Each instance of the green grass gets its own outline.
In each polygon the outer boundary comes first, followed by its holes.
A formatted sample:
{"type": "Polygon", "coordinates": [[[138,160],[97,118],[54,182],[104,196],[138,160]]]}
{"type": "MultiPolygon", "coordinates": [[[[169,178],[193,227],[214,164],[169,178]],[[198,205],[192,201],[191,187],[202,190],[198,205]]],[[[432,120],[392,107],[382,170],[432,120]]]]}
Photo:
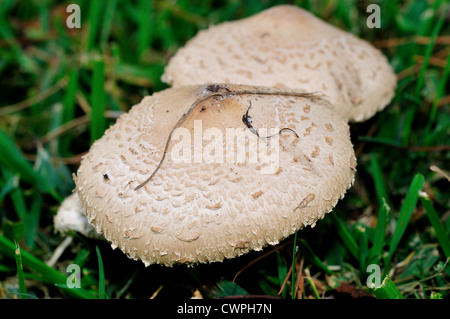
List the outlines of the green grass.
{"type": "Polygon", "coordinates": [[[379,299],[404,299],[400,292],[398,288],[392,281],[389,277],[390,276],[386,276],[383,281],[380,287],[374,289],[374,292],[378,300],[379,299]]]}
{"type": "Polygon", "coordinates": [[[389,247],[389,253],[385,261],[386,266],[387,270],[389,270],[392,258],[397,249],[401,239],[405,232],[417,203],[419,195],[419,191],[422,189],[424,177],[418,173],[414,178],[408,190],[408,192],[400,209],[398,217],[396,222],[396,226],[391,239],[389,247]]]}
{"type": "Polygon", "coordinates": [[[334,25],[347,30],[375,45],[385,54],[398,76],[398,87],[392,103],[368,121],[350,124],[351,134],[358,162],[355,184],[332,212],[314,227],[301,230],[278,245],[225,262],[186,268],[146,267],[103,242],[70,233],[72,240],[53,266],[46,265],[66,237],[54,232],[53,217],[60,203],[75,188],[71,173],[76,172],[82,156],[115,120],[114,114],[125,112],[144,97],[167,87],[160,79],[169,58],[201,29],[220,22],[243,18],[282,2],[277,0],[261,1],[135,1],[130,5],[123,1],[80,1],[82,29],[69,30],[65,24],[67,3],[61,1],[29,2],[25,6],[16,0],[4,0],[0,7],[0,294],[10,298],[79,298],[83,299],[124,298],[190,298],[197,290],[206,298],[240,295],[261,295],[289,299],[296,298],[349,297],[341,288],[348,287],[372,298],[436,299],[450,297],[450,217],[450,182],[444,175],[450,171],[450,103],[449,82],[450,65],[449,24],[444,15],[449,6],[442,0],[380,1],[382,25],[381,29],[368,29],[365,24],[367,3],[362,1],[291,1],[334,25]],[[81,270],[81,288],[67,288],[67,265],[77,264],[81,270]],[[379,265],[383,286],[374,290],[367,287],[368,265],[379,265]],[[444,173],[431,170],[431,166],[439,167],[444,173]]]}
{"type": "Polygon", "coordinates": [[[100,138],[103,134],[106,127],[105,109],[106,107],[106,96],[104,86],[105,86],[104,71],[104,62],[101,60],[94,62],[94,69],[92,81],[91,113],[90,116],[91,119],[90,123],[90,127],[91,143],[100,138]]]}
{"type": "MultiPolygon", "coordinates": [[[[24,283],[20,284],[20,277],[26,278],[22,269],[25,268],[30,269],[37,276],[31,276],[34,280],[38,280],[51,285],[55,285],[59,284],[64,288],[68,276],[48,266],[42,261],[37,258],[30,253],[22,250],[18,248],[18,244],[12,242],[3,236],[0,235],[0,248],[3,253],[2,256],[8,256],[16,259],[17,267],[17,271],[19,274],[19,286],[21,290],[25,290],[24,283]]],[[[66,292],[70,295],[77,298],[83,298],[92,299],[96,296],[84,289],[69,289],[65,288],[66,292]]]]}
{"type": "Polygon", "coordinates": [[[445,229],[439,218],[439,216],[434,208],[432,203],[429,197],[425,194],[426,195],[419,194],[421,202],[426,212],[428,218],[429,218],[430,222],[434,229],[434,231],[446,258],[450,258],[450,240],[448,234],[445,229]]]}
{"type": "Polygon", "coordinates": [[[105,284],[105,277],[103,263],[100,251],[97,245],[96,247],[96,251],[98,260],[99,274],[98,294],[98,299],[106,299],[105,284]]]}
{"type": "Polygon", "coordinates": [[[376,226],[374,232],[373,243],[370,249],[369,255],[370,263],[379,264],[381,256],[383,252],[383,248],[385,244],[386,234],[386,228],[387,224],[388,216],[390,212],[390,209],[383,197],[383,202],[380,207],[378,213],[376,226]]]}
{"type": "Polygon", "coordinates": [[[19,286],[20,295],[21,299],[28,299],[27,296],[27,290],[25,284],[25,280],[24,276],[23,267],[20,249],[20,247],[16,242],[15,249],[15,255],[17,271],[17,274],[19,286]]]}
{"type": "Polygon", "coordinates": [[[9,168],[10,172],[13,172],[20,175],[21,178],[27,181],[35,186],[40,191],[48,193],[54,197],[57,201],[62,201],[61,195],[56,192],[47,181],[44,176],[36,172],[30,164],[22,155],[14,143],[7,134],[0,129],[0,148],[3,150],[0,154],[0,161],[4,166],[9,168]]]}

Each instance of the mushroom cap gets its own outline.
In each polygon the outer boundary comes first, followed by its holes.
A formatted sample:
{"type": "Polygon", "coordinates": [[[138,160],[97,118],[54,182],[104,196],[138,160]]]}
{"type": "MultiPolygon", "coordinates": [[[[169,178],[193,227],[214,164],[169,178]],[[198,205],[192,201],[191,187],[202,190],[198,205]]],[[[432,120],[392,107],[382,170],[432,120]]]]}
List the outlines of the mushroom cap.
{"type": "Polygon", "coordinates": [[[166,67],[162,80],[175,87],[179,86],[217,82],[284,88],[301,89],[311,92],[322,91],[348,121],[362,121],[372,116],[378,111],[383,109],[392,99],[396,86],[396,77],[387,60],[380,51],[367,42],[324,22],[310,13],[292,5],[281,5],[266,10],[248,18],[220,24],[201,31],[174,55],[166,67]]]}
{"type": "Polygon", "coordinates": [[[274,89],[224,84],[170,88],[147,97],[125,114],[96,141],[82,161],[75,179],[77,192],[89,222],[111,242],[113,248],[118,247],[132,259],[141,259],[146,266],[155,263],[170,266],[177,263],[193,264],[220,261],[275,244],[307,225],[313,226],[330,211],[353,183],[356,161],[349,134],[349,126],[327,101],[319,97],[274,89]],[[136,189],[155,171],[153,178],[145,186],[136,189]]]}

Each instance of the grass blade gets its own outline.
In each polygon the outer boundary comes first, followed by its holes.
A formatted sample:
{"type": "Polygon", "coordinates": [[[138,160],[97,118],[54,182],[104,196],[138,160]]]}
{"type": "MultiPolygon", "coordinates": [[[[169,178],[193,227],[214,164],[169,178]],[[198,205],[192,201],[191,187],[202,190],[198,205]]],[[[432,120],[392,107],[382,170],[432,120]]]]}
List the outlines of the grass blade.
{"type": "MultiPolygon", "coordinates": [[[[61,273],[55,269],[48,266],[30,253],[26,251],[21,251],[21,258],[24,266],[37,273],[41,275],[41,280],[47,283],[54,284],[66,284],[67,276],[61,273]]],[[[0,251],[6,255],[15,258],[15,254],[16,248],[15,244],[0,234],[0,251]]],[[[86,290],[81,288],[75,289],[66,289],[65,291],[71,295],[78,298],[89,299],[96,299],[96,297],[86,290]]]]}
{"type": "Polygon", "coordinates": [[[374,236],[373,244],[371,248],[369,256],[370,256],[371,263],[379,264],[381,255],[382,255],[383,247],[385,242],[387,222],[388,216],[390,211],[390,207],[387,204],[384,198],[382,198],[383,202],[381,206],[378,214],[377,223],[374,236]]]}
{"type": "Polygon", "coordinates": [[[309,284],[310,284],[313,291],[316,299],[321,299],[321,298],[318,292],[313,280],[311,276],[308,268],[306,268],[305,271],[306,276],[305,277],[309,284]]]}
{"type": "Polygon", "coordinates": [[[396,227],[393,234],[389,249],[389,254],[386,261],[386,268],[388,269],[390,266],[390,261],[393,255],[397,248],[409,222],[412,215],[413,211],[416,206],[419,196],[419,192],[423,186],[424,178],[422,174],[417,174],[414,178],[410,185],[409,189],[401,208],[399,214],[396,227]]]}
{"type": "MultiPolygon", "coordinates": [[[[441,16],[437,22],[432,32],[430,42],[427,46],[424,55],[424,59],[420,70],[415,89],[415,96],[418,97],[421,95],[421,92],[425,82],[425,78],[426,72],[428,68],[431,55],[433,51],[434,45],[437,37],[442,27],[445,20],[445,14],[441,14],[441,16]]],[[[407,110],[405,118],[405,124],[403,130],[402,145],[406,146],[408,143],[412,127],[412,125],[415,115],[416,111],[418,108],[413,106],[407,110]]],[[[436,16],[437,8],[434,12],[436,16]]]]}
{"type": "Polygon", "coordinates": [[[104,85],[105,80],[104,75],[104,60],[99,60],[95,62],[94,69],[92,85],[91,108],[91,120],[90,125],[91,139],[91,143],[100,138],[103,134],[106,128],[106,120],[104,115],[106,106],[106,97],[104,85]]]}
{"type": "Polygon", "coordinates": [[[435,291],[431,292],[430,300],[431,299],[444,299],[442,294],[438,292],[433,292],[435,291]]]}
{"type": "Polygon", "coordinates": [[[375,293],[377,299],[404,299],[402,295],[397,287],[388,276],[386,276],[382,283],[380,287],[374,289],[374,293],[375,293]]]}
{"type": "Polygon", "coordinates": [[[212,291],[212,296],[215,298],[219,298],[228,296],[243,295],[248,295],[249,293],[244,289],[234,282],[225,280],[221,280],[221,281],[217,283],[217,288],[212,291]]]}
{"type": "MultiPolygon", "coordinates": [[[[11,24],[8,21],[4,16],[6,14],[11,14],[4,12],[0,12],[0,37],[5,44],[3,45],[7,47],[9,46],[14,55],[13,55],[16,60],[18,65],[25,71],[29,73],[36,73],[38,69],[35,60],[31,59],[29,55],[25,54],[25,52],[22,48],[19,42],[15,37],[13,32],[10,27],[11,24]]],[[[4,5],[2,1],[2,6],[4,5]]]]}
{"type": "Polygon", "coordinates": [[[354,256],[358,261],[360,257],[360,253],[359,248],[355,240],[351,234],[349,233],[341,219],[338,217],[336,213],[333,213],[329,215],[331,215],[337,228],[338,233],[344,244],[353,256],[354,256]]]}
{"type": "Polygon", "coordinates": [[[371,154],[371,159],[370,164],[369,171],[371,174],[374,181],[374,184],[378,200],[379,205],[382,206],[384,202],[389,203],[389,200],[387,188],[381,168],[377,158],[375,154],[371,154]]]}
{"type": "MultiPolygon", "coordinates": [[[[281,287],[283,287],[286,276],[288,276],[288,272],[286,260],[283,258],[281,256],[278,250],[276,253],[277,258],[278,280],[278,285],[281,287]]],[[[284,288],[282,291],[282,297],[285,298],[286,298],[287,292],[286,288],[285,290],[284,288]]]]}
{"type": "MultiPolygon", "coordinates": [[[[11,191],[11,195],[10,196],[12,200],[14,207],[16,213],[20,220],[25,220],[27,214],[26,203],[25,205],[25,200],[22,189],[18,187],[11,191]]],[[[18,180],[16,183],[18,184],[18,180]]]]}
{"type": "MultiPolygon", "coordinates": [[[[417,96],[419,95],[424,83],[425,79],[425,73],[428,67],[430,58],[431,56],[436,39],[442,27],[445,20],[446,15],[445,14],[441,14],[439,19],[435,25],[435,26],[432,32],[431,37],[429,44],[428,44],[424,55],[424,59],[420,70],[418,79],[415,90],[415,95],[417,96]]],[[[437,15],[437,7],[435,11],[436,17],[437,15]]]]}
{"type": "Polygon", "coordinates": [[[25,242],[28,247],[32,248],[34,245],[35,238],[39,224],[43,200],[41,193],[36,192],[32,197],[32,203],[30,208],[24,220],[25,232],[25,242]]]}
{"type": "Polygon", "coordinates": [[[435,98],[433,102],[429,118],[430,123],[434,121],[436,117],[439,99],[444,95],[448,77],[449,77],[450,69],[450,54],[447,58],[447,61],[440,80],[439,83],[435,98]]]}
{"type": "Polygon", "coordinates": [[[326,273],[328,274],[332,274],[332,272],[318,257],[313,251],[312,249],[307,242],[303,239],[302,239],[298,241],[298,246],[299,244],[300,248],[305,255],[306,256],[311,259],[311,262],[316,266],[320,268],[326,273]]]}
{"type": "Polygon", "coordinates": [[[0,264],[0,273],[5,272],[3,273],[8,273],[14,271],[14,268],[0,264]]]}
{"type": "MultiPolygon", "coordinates": [[[[64,124],[74,119],[75,113],[76,94],[78,87],[78,70],[75,68],[71,70],[69,77],[69,81],[67,86],[65,95],[63,103],[62,122],[61,124],[64,124]]],[[[70,132],[61,138],[59,145],[59,150],[62,155],[67,155],[72,138],[70,132]]]]}
{"type": "Polygon", "coordinates": [[[105,284],[105,279],[103,263],[99,248],[96,245],[96,251],[98,259],[99,271],[99,278],[98,295],[98,299],[106,299],[105,284]]]}
{"type": "Polygon", "coordinates": [[[361,225],[359,225],[357,229],[358,229],[358,234],[360,246],[359,244],[359,253],[360,251],[359,258],[359,262],[361,271],[365,271],[366,269],[367,262],[368,256],[368,236],[366,230],[366,228],[361,225]]]}
{"type": "Polygon", "coordinates": [[[1,172],[2,179],[1,177],[0,182],[2,186],[0,190],[0,202],[2,202],[5,197],[10,193],[17,189],[18,180],[17,176],[14,176],[6,167],[2,167],[1,172]]]}
{"type": "Polygon", "coordinates": [[[149,23],[149,19],[154,19],[153,8],[153,1],[145,0],[140,0],[139,3],[139,13],[138,44],[138,55],[141,56],[150,45],[152,40],[152,36],[153,24],[149,23]]]}
{"type": "Polygon", "coordinates": [[[101,12],[102,8],[104,4],[103,1],[97,0],[92,0],[94,1],[90,1],[89,16],[89,20],[90,24],[89,27],[88,42],[87,51],[89,52],[93,49],[95,44],[101,17],[102,17],[101,12]]]}
{"type": "Polygon", "coordinates": [[[440,220],[438,215],[434,208],[432,203],[427,194],[420,194],[420,199],[422,204],[425,209],[427,215],[435,231],[436,236],[445,254],[446,258],[450,258],[450,241],[446,233],[443,225],[440,220]]]}
{"type": "Polygon", "coordinates": [[[117,4],[117,0],[110,0],[108,1],[107,1],[105,5],[106,5],[104,17],[104,20],[102,24],[102,28],[100,38],[100,42],[103,48],[106,45],[111,33],[111,29],[114,24],[115,15],[117,4]]]}
{"type": "Polygon", "coordinates": [[[27,297],[27,293],[24,276],[22,261],[20,247],[16,242],[15,247],[15,256],[17,271],[18,280],[19,284],[19,288],[21,299],[28,299],[27,297]]]}
{"type": "Polygon", "coordinates": [[[44,177],[37,173],[22,155],[16,147],[11,139],[0,129],[0,149],[2,150],[0,153],[0,162],[4,163],[8,167],[14,172],[17,172],[24,179],[30,183],[34,185],[43,191],[47,192],[60,202],[64,199],[49,185],[44,177]]]}

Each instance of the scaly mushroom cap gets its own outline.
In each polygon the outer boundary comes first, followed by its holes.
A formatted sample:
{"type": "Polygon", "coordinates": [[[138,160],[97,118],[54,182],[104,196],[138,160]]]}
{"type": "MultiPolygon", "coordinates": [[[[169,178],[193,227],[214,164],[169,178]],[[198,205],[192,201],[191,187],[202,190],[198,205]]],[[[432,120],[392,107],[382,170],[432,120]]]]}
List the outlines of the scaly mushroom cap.
{"type": "Polygon", "coordinates": [[[324,22],[313,15],[295,6],[283,5],[277,6],[245,19],[221,24],[201,31],[173,56],[166,68],[162,80],[175,87],[179,86],[217,82],[285,88],[300,89],[311,92],[320,91],[327,95],[330,102],[337,107],[340,113],[350,121],[362,121],[372,116],[387,105],[393,97],[396,85],[395,73],[382,53],[367,42],[324,22]]]}
{"type": "Polygon", "coordinates": [[[313,226],[331,210],[353,182],[356,162],[350,138],[348,125],[335,111],[331,105],[320,97],[272,89],[224,84],[170,88],[147,97],[125,114],[96,141],[82,161],[75,180],[79,197],[89,221],[111,242],[113,247],[118,247],[131,258],[141,260],[147,265],[155,263],[171,266],[175,263],[202,263],[218,261],[238,256],[253,250],[260,250],[268,244],[273,245],[307,225],[313,226]],[[155,174],[147,184],[136,190],[155,170],[155,174]]]}

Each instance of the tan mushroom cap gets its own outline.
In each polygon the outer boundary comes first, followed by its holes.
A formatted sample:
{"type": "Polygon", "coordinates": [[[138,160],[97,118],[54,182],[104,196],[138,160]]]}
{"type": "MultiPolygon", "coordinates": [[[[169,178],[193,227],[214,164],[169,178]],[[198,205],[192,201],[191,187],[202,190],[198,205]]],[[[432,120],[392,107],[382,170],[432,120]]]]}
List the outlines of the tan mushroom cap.
{"type": "Polygon", "coordinates": [[[350,121],[362,121],[372,116],[387,105],[394,95],[396,84],[396,77],[387,60],[380,51],[367,42],[324,22],[313,15],[297,7],[289,5],[280,5],[245,19],[220,24],[201,31],[174,55],[166,68],[162,80],[175,87],[179,86],[217,82],[285,88],[300,89],[311,92],[320,91],[327,95],[330,102],[335,105],[341,114],[350,121]]]}
{"type": "Polygon", "coordinates": [[[113,244],[132,258],[141,260],[147,265],[155,263],[170,266],[176,263],[192,264],[219,261],[275,244],[307,225],[312,226],[336,205],[353,182],[356,162],[349,134],[349,127],[328,102],[317,97],[283,92],[274,89],[223,84],[170,88],[147,97],[125,114],[96,141],[82,161],[76,179],[77,190],[88,220],[113,244]],[[279,154],[268,159],[259,152],[268,144],[274,150],[271,154],[279,154]],[[136,190],[155,170],[160,162],[161,166],[146,185],[136,190]],[[282,132],[269,138],[265,131],[270,128],[277,132],[284,128],[282,132]],[[252,130],[242,121],[245,114],[251,125],[252,130]],[[246,156],[238,161],[238,155],[241,149],[246,156]],[[161,163],[168,139],[166,155],[161,163]],[[190,152],[183,162],[179,159],[190,152]],[[212,154],[218,157],[211,160],[212,154]],[[256,140],[258,148],[253,147],[256,140]]]}

